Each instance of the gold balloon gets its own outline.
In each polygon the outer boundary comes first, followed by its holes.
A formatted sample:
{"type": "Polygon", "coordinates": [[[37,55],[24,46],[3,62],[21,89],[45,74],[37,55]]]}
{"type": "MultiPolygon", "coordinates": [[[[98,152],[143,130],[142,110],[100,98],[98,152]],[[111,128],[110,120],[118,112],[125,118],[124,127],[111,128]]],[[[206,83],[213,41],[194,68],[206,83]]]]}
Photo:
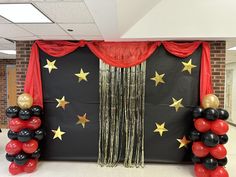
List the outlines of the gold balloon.
{"type": "Polygon", "coordinates": [[[22,109],[26,109],[31,107],[33,103],[33,99],[30,94],[24,93],[20,95],[19,96],[17,100],[17,103],[20,108],[22,109]]]}
{"type": "Polygon", "coordinates": [[[219,104],[219,100],[217,96],[213,94],[208,94],[204,96],[202,102],[202,106],[204,109],[209,108],[216,108],[214,109],[218,108],[219,104]]]}

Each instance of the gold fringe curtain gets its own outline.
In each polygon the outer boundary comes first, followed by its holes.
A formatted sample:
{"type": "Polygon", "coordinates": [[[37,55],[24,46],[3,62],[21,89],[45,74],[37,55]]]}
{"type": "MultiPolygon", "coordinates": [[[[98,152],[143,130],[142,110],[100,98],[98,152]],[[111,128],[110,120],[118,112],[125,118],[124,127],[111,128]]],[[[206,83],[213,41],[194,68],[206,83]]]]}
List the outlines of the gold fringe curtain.
{"type": "Polygon", "coordinates": [[[103,166],[116,166],[122,157],[124,157],[124,164],[126,167],[141,166],[143,167],[144,163],[144,109],[145,79],[146,65],[145,61],[141,64],[130,68],[121,68],[113,67],[104,63],[100,60],[100,95],[99,130],[99,150],[98,163],[103,166]]]}

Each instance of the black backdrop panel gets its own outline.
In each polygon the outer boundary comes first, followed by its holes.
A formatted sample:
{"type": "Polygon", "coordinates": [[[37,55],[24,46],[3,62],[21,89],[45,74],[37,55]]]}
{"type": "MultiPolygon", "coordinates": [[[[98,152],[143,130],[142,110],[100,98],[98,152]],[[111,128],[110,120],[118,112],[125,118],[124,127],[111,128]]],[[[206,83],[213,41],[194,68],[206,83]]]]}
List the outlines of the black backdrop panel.
{"type": "Polygon", "coordinates": [[[98,154],[98,138],[99,92],[99,59],[86,47],[82,47],[64,57],[56,58],[48,55],[42,51],[40,51],[40,59],[42,79],[44,102],[45,115],[44,116],[43,124],[46,130],[47,136],[43,141],[42,146],[42,159],[47,160],[77,160],[96,161],[98,154]],[[77,124],[78,119],[77,115],[83,116],[86,112],[87,118],[91,121],[86,124],[85,128],[77,124]],[[79,73],[81,68],[82,68],[84,72],[90,72],[87,77],[88,81],[84,81],[78,82],[78,78],[74,73],[79,73]],[[56,108],[57,104],[56,98],[61,99],[64,95],[66,100],[70,102],[63,111],[62,107],[56,108]],[[44,68],[47,63],[46,59],[51,61],[56,60],[55,66],[59,69],[55,69],[49,74],[48,69],[44,68]],[[57,138],[53,139],[54,134],[51,130],[56,130],[60,125],[61,131],[66,132],[62,137],[62,141],[57,138]]]}
{"type": "Polygon", "coordinates": [[[179,149],[180,144],[176,139],[181,139],[185,136],[187,136],[192,127],[191,107],[199,105],[199,85],[200,69],[201,47],[200,47],[190,56],[184,59],[181,59],[170,54],[161,45],[153,54],[150,59],[147,60],[146,73],[146,84],[145,107],[145,161],[148,162],[174,162],[172,163],[187,161],[188,162],[191,148],[190,144],[187,148],[183,147],[179,149]],[[192,58],[192,63],[198,67],[193,68],[191,75],[186,71],[182,72],[183,66],[182,62],[187,62],[192,58]],[[155,70],[159,74],[165,74],[163,78],[165,82],[155,86],[155,82],[151,79],[155,74],[155,70]],[[175,108],[168,106],[173,104],[172,97],[178,100],[183,98],[182,105],[183,103],[184,108],[180,108],[176,113],[175,108]],[[159,124],[165,123],[165,128],[169,131],[163,132],[162,137],[159,133],[153,132],[156,128],[155,122],[159,124]]]}
{"type": "MultiPolygon", "coordinates": [[[[44,101],[44,108],[45,114],[43,120],[43,126],[45,127],[47,135],[42,142],[42,159],[47,160],[76,160],[97,161],[98,152],[99,112],[99,59],[86,47],[82,47],[64,57],[56,58],[48,55],[40,50],[40,59],[44,101]],[[88,82],[82,81],[78,83],[78,79],[74,74],[80,72],[81,67],[86,72],[91,73],[87,76],[88,82]],[[86,124],[85,128],[75,123],[78,121],[77,115],[82,116],[85,112],[90,122],[86,124]],[[70,102],[66,107],[66,109],[56,108],[57,103],[56,98],[60,99],[65,95],[66,101],[70,102]],[[58,69],[54,70],[49,74],[48,69],[42,67],[47,64],[46,59],[51,61],[56,60],[55,64],[58,69]],[[53,139],[54,134],[51,130],[56,130],[59,126],[65,133],[62,137],[62,142],[58,138],[53,139]]],[[[180,59],[170,54],[161,46],[153,53],[147,61],[146,72],[145,114],[145,162],[170,162],[177,163],[189,160],[190,148],[184,148],[179,149],[179,143],[177,140],[188,134],[192,127],[191,107],[195,106],[199,104],[199,83],[200,69],[201,47],[189,57],[185,59],[180,59]],[[166,82],[155,87],[154,81],[149,79],[155,76],[155,70],[160,74],[166,73],[163,79],[166,82]],[[192,58],[192,63],[198,67],[192,69],[192,75],[185,71],[181,72],[183,68],[182,61],[187,62],[192,58]],[[172,103],[172,97],[178,100],[183,97],[182,103],[185,108],[180,108],[177,113],[174,108],[168,106],[172,103]],[[160,124],[165,122],[165,128],[169,130],[163,133],[163,136],[153,132],[156,127],[155,122],[160,124]]]]}

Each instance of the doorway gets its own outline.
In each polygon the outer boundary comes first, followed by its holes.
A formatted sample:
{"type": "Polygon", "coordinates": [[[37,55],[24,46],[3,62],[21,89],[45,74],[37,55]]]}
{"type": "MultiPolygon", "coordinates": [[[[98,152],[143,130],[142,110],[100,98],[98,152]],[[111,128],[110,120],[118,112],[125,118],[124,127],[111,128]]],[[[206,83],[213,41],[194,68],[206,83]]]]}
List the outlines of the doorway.
{"type": "Polygon", "coordinates": [[[6,66],[7,78],[7,107],[10,106],[16,105],[16,66],[14,65],[8,65],[6,66]]]}

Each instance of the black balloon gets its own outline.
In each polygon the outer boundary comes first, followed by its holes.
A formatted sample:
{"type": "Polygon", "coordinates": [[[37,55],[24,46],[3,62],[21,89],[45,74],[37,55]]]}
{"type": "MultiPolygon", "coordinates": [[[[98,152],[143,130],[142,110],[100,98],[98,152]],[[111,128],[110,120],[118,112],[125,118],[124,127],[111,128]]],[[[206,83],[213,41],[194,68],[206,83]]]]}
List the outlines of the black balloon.
{"type": "Polygon", "coordinates": [[[219,138],[220,144],[226,144],[228,141],[228,137],[225,133],[225,135],[220,135],[219,138]]]}
{"type": "Polygon", "coordinates": [[[224,120],[228,119],[229,115],[229,113],[227,112],[228,111],[220,108],[218,110],[219,114],[219,118],[223,120],[224,120]]]}
{"type": "Polygon", "coordinates": [[[221,166],[225,166],[226,165],[228,161],[226,157],[223,159],[219,159],[218,161],[218,165],[221,166]]]}
{"type": "Polygon", "coordinates": [[[41,107],[36,105],[37,106],[32,106],[31,109],[33,116],[41,117],[42,113],[42,108],[41,107]]]}
{"type": "Polygon", "coordinates": [[[37,149],[36,151],[32,153],[31,158],[37,158],[37,160],[40,156],[40,149],[37,149]]]}
{"type": "Polygon", "coordinates": [[[189,135],[189,139],[192,141],[196,141],[200,140],[200,134],[201,136],[200,132],[196,131],[198,130],[195,130],[191,131],[189,135]]]}
{"type": "Polygon", "coordinates": [[[7,108],[6,111],[6,116],[10,118],[13,118],[18,117],[18,112],[19,114],[20,108],[17,106],[11,106],[7,108]]]}
{"type": "Polygon", "coordinates": [[[28,130],[28,129],[25,129],[21,130],[18,134],[18,140],[22,142],[26,142],[32,139],[32,135],[31,131],[28,130]]]}
{"type": "Polygon", "coordinates": [[[8,161],[13,162],[14,161],[14,157],[16,156],[12,155],[9,155],[7,152],[5,156],[8,161]]]}
{"type": "Polygon", "coordinates": [[[14,139],[13,140],[17,139],[18,134],[17,133],[12,131],[13,130],[9,130],[7,135],[8,135],[9,140],[10,139],[14,139]]]}
{"type": "Polygon", "coordinates": [[[195,107],[193,110],[193,117],[196,118],[202,117],[202,115],[203,109],[200,107],[195,107]]]}
{"type": "Polygon", "coordinates": [[[213,170],[217,168],[218,167],[218,163],[217,160],[211,157],[207,157],[203,159],[203,164],[205,167],[206,168],[210,170],[213,170]]]}
{"type": "Polygon", "coordinates": [[[210,147],[214,147],[219,144],[219,136],[211,132],[206,132],[208,133],[204,133],[201,137],[201,141],[207,146],[210,147]]]}
{"type": "Polygon", "coordinates": [[[44,130],[43,129],[40,129],[36,130],[34,134],[34,138],[36,138],[38,140],[42,140],[44,136],[44,130]]]}
{"type": "Polygon", "coordinates": [[[201,159],[193,154],[192,155],[191,159],[194,164],[197,163],[201,163],[201,159]]]}
{"type": "Polygon", "coordinates": [[[22,152],[20,153],[19,154],[15,156],[14,161],[17,165],[21,165],[22,166],[23,165],[29,160],[28,155],[22,152]]]}
{"type": "Polygon", "coordinates": [[[217,110],[212,108],[208,108],[203,111],[203,116],[207,119],[212,121],[216,120],[219,116],[219,114],[217,110]]]}
{"type": "Polygon", "coordinates": [[[31,119],[32,113],[30,109],[21,109],[19,112],[19,118],[21,118],[23,120],[28,120],[30,117],[31,119]]]}

